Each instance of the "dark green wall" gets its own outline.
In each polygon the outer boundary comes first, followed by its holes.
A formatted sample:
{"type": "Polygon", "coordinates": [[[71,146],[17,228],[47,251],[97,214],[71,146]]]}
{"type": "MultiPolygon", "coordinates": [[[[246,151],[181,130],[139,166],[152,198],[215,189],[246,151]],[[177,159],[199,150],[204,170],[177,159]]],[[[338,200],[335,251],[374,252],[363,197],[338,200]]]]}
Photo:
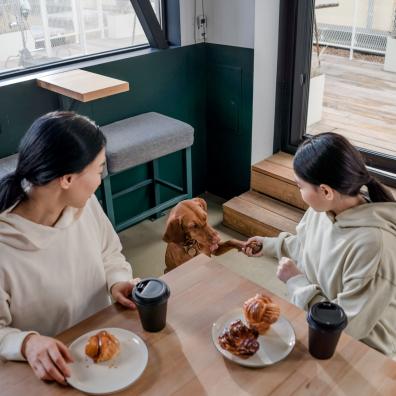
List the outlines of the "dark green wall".
{"type": "Polygon", "coordinates": [[[208,170],[207,185],[210,192],[228,199],[249,190],[251,157],[252,118],[253,78],[253,49],[210,44],[206,48],[207,80],[207,122],[208,156],[208,170]]]}
{"type": "MultiPolygon", "coordinates": [[[[201,44],[160,51],[86,68],[91,71],[128,81],[131,91],[81,105],[77,111],[92,118],[101,125],[145,112],[155,111],[182,120],[192,125],[195,130],[195,140],[192,152],[193,164],[193,194],[197,195],[207,190],[227,198],[249,189],[250,164],[253,61],[253,50],[219,45],[201,44]]],[[[47,112],[58,109],[58,95],[37,87],[35,81],[27,81],[0,88],[0,158],[16,152],[19,140],[35,118],[47,112]]],[[[143,209],[149,204],[149,190],[134,194],[132,206],[121,201],[117,203],[119,219],[143,209]]],[[[166,177],[173,182],[181,181],[181,156],[175,154],[161,160],[161,177],[166,177]]],[[[114,191],[124,188],[126,184],[138,181],[147,176],[150,170],[146,165],[132,171],[126,172],[112,180],[114,191]]],[[[168,191],[162,191],[165,198],[172,194],[168,191]]]]}

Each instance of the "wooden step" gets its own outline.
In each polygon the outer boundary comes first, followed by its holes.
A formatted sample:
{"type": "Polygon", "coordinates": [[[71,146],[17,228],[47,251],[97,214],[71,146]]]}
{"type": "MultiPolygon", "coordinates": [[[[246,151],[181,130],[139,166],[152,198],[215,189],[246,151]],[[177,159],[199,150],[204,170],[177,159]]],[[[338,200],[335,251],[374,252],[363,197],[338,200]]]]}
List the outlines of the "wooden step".
{"type": "Polygon", "coordinates": [[[293,157],[292,155],[280,152],[265,160],[259,162],[252,166],[251,177],[251,189],[301,209],[306,210],[308,207],[306,203],[302,200],[300,192],[294,179],[294,174],[292,165],[293,157]]]}
{"type": "Polygon", "coordinates": [[[264,236],[276,236],[283,231],[294,233],[297,225],[305,212],[303,211],[256,192],[252,191],[245,193],[238,197],[236,197],[223,204],[223,224],[247,236],[253,236],[257,235],[264,236]]]}

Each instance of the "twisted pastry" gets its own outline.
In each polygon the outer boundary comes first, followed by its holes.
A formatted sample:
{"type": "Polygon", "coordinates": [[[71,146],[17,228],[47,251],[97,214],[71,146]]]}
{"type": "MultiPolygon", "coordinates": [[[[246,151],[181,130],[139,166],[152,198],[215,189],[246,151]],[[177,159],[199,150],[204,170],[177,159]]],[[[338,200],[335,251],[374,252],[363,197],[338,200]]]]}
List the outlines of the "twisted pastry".
{"type": "Polygon", "coordinates": [[[243,308],[244,316],[250,328],[257,330],[260,334],[264,334],[270,327],[274,323],[278,320],[280,313],[280,309],[278,305],[274,303],[271,298],[262,294],[257,294],[255,297],[251,298],[245,302],[243,308]]]}
{"type": "Polygon", "coordinates": [[[256,330],[250,329],[245,325],[244,325],[240,319],[231,323],[228,329],[226,328],[221,336],[218,337],[219,345],[224,349],[241,358],[246,359],[255,354],[259,348],[259,344],[257,340],[259,334],[256,330]]]}
{"type": "Polygon", "coordinates": [[[114,336],[106,331],[100,331],[99,333],[89,338],[85,348],[85,352],[87,356],[91,357],[94,361],[96,363],[107,361],[113,358],[119,354],[120,350],[120,345],[118,339],[114,336]]]}

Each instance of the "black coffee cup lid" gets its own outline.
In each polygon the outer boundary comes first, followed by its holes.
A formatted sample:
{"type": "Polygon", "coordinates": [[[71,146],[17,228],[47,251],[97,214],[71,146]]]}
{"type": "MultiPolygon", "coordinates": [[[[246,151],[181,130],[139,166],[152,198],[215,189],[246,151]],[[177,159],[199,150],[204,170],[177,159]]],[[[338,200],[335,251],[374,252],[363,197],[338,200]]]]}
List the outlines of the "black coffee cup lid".
{"type": "Polygon", "coordinates": [[[162,301],[168,299],[170,292],[169,288],[165,282],[159,279],[155,278],[145,278],[138,283],[134,288],[132,292],[132,299],[141,304],[148,304],[157,303],[162,301]]]}
{"type": "Polygon", "coordinates": [[[347,323],[347,318],[345,313],[343,309],[338,305],[334,303],[330,302],[320,302],[313,305],[309,311],[307,319],[309,323],[324,329],[333,330],[342,330],[346,327],[347,323]]]}

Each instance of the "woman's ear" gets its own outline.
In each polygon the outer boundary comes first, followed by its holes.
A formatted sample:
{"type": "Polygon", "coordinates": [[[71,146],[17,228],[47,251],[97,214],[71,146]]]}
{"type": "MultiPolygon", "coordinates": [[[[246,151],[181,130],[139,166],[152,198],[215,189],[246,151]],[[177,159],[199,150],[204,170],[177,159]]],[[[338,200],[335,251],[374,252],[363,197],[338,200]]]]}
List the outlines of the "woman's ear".
{"type": "Polygon", "coordinates": [[[73,175],[71,174],[67,175],[66,175],[59,177],[59,184],[62,189],[68,190],[71,186],[74,179],[73,175]]]}
{"type": "Polygon", "coordinates": [[[324,199],[331,201],[333,200],[335,196],[334,191],[331,187],[325,184],[321,184],[319,187],[320,190],[324,199]]]}

